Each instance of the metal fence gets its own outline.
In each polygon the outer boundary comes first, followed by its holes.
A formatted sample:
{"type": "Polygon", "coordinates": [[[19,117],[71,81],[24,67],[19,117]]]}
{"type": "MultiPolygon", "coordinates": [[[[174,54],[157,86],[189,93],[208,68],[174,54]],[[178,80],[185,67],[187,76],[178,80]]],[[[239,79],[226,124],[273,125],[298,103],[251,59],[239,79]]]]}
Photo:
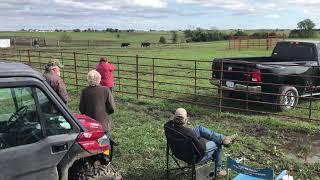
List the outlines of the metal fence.
{"type": "MultiPolygon", "coordinates": [[[[244,68],[229,70],[227,64],[231,62],[237,64],[239,61],[226,60],[221,62],[222,64],[220,68],[214,69],[216,76],[214,81],[218,82],[217,86],[212,85],[209,81],[211,77],[213,68],[212,61],[208,61],[189,59],[168,59],[151,57],[133,56],[120,56],[100,54],[74,52],[21,50],[0,53],[3,59],[11,60],[29,64],[36,69],[43,70],[47,61],[52,58],[59,58],[65,66],[62,71],[62,76],[67,86],[69,92],[79,94],[80,90],[86,86],[86,76],[88,71],[95,68],[101,56],[107,56],[115,66],[114,76],[115,82],[114,92],[121,94],[128,94],[140,98],[145,97],[169,100],[204,106],[212,107],[212,112],[217,113],[225,111],[232,112],[238,112],[248,114],[262,114],[278,116],[288,119],[292,118],[318,122],[320,115],[320,103],[317,91],[320,86],[319,76],[311,73],[307,75],[286,75],[282,73],[281,77],[287,77],[293,81],[282,83],[272,83],[262,80],[259,84],[262,88],[262,92],[252,92],[248,85],[253,83],[249,75],[252,71],[252,63],[248,63],[240,62],[244,68]],[[284,112],[280,112],[275,109],[284,105],[279,103],[279,99],[285,100],[285,98],[299,98],[299,104],[295,105],[294,109],[284,112]],[[290,87],[294,86],[299,92],[307,92],[303,95],[285,94],[277,91],[271,92],[265,92],[263,89],[267,86],[278,90],[283,87],[290,87]],[[234,84],[242,84],[244,88],[231,91],[233,93],[225,97],[225,92],[235,87],[234,84]],[[309,79],[311,83],[303,85],[292,85],[298,79],[309,79]],[[259,97],[269,97],[260,101],[259,97]],[[227,83],[233,82],[233,86],[227,83]],[[310,96],[305,96],[308,92],[310,96]]],[[[281,66],[295,66],[306,69],[315,73],[320,73],[320,66],[314,65],[310,70],[310,64],[306,66],[294,64],[295,65],[281,64],[281,66]]],[[[279,74],[259,72],[262,77],[273,78],[279,78],[279,74]]],[[[270,63],[269,66],[279,66],[279,62],[274,64],[270,63]]]]}
{"type": "MultiPolygon", "coordinates": [[[[113,46],[116,41],[112,40],[65,40],[61,40],[47,39],[39,37],[30,37],[10,36],[1,36],[0,39],[11,39],[10,43],[12,47],[27,47],[31,48],[35,45],[37,45],[41,47],[88,47],[86,48],[93,47],[101,46],[105,47],[109,46],[113,46]]],[[[120,45],[122,43],[119,43],[119,47],[120,45]]]]}

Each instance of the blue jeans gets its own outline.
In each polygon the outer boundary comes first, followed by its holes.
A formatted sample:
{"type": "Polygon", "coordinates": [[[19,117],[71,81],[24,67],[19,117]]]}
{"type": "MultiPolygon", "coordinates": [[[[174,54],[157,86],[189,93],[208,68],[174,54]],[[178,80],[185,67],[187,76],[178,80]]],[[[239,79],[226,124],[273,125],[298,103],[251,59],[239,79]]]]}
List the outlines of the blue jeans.
{"type": "Polygon", "coordinates": [[[204,156],[202,160],[209,160],[207,159],[215,160],[215,171],[217,175],[221,171],[222,159],[222,155],[223,155],[222,151],[222,147],[224,136],[224,135],[217,133],[207,128],[200,125],[198,125],[193,128],[193,132],[195,133],[198,138],[200,137],[205,139],[209,141],[206,144],[206,151],[204,156]]]}

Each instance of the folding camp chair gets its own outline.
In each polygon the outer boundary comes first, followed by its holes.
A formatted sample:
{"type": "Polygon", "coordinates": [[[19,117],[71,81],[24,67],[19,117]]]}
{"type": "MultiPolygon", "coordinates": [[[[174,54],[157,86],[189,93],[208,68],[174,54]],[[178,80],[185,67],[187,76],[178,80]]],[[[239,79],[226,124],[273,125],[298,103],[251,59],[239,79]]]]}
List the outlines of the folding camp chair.
{"type": "Polygon", "coordinates": [[[239,174],[232,180],[280,180],[281,177],[287,175],[287,171],[285,170],[278,176],[275,179],[274,170],[270,168],[261,168],[261,169],[250,167],[240,163],[241,160],[237,161],[234,160],[229,157],[227,159],[227,179],[229,180],[230,178],[230,171],[232,170],[239,174]]]}
{"type": "Polygon", "coordinates": [[[200,155],[199,151],[190,138],[175,130],[172,127],[166,126],[164,128],[167,141],[166,154],[166,177],[168,180],[170,171],[179,170],[183,171],[186,169],[191,169],[192,174],[191,176],[192,180],[199,179],[203,180],[208,179],[212,179],[214,176],[214,164],[211,160],[205,161],[201,161],[199,159],[200,155]],[[171,157],[174,161],[178,167],[169,169],[169,157],[171,157]],[[182,166],[179,162],[179,160],[184,161],[187,165],[182,166]]]}

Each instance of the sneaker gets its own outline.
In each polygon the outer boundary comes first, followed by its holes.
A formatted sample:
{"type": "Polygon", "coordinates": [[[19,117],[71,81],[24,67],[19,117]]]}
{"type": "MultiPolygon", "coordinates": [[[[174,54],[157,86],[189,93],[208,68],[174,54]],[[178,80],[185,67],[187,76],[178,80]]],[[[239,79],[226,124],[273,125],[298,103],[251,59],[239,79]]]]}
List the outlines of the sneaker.
{"type": "Polygon", "coordinates": [[[237,134],[234,134],[230,136],[225,136],[223,140],[223,145],[228,146],[229,146],[235,141],[238,136],[237,134]]]}
{"type": "Polygon", "coordinates": [[[227,176],[227,174],[226,170],[221,170],[218,175],[218,177],[223,177],[227,176]]]}

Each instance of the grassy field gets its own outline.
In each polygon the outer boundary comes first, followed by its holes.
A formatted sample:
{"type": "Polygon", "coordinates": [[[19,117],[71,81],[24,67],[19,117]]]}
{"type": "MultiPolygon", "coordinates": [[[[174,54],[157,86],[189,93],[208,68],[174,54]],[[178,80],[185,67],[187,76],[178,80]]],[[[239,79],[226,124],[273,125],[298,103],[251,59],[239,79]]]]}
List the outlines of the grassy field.
{"type": "MultiPolygon", "coordinates": [[[[191,124],[202,124],[211,128],[218,132],[229,135],[235,133],[240,135],[239,140],[230,148],[224,148],[225,157],[229,155],[235,158],[246,157],[247,163],[259,167],[274,167],[277,173],[282,169],[293,167],[295,179],[320,179],[320,165],[319,161],[320,145],[319,123],[286,118],[282,118],[231,111],[220,112],[216,109],[183,103],[179,103],[158,99],[153,99],[142,96],[138,100],[132,95],[116,93],[117,109],[113,116],[114,124],[112,135],[120,145],[116,147],[114,163],[126,179],[163,179],[165,167],[165,140],[163,132],[163,124],[169,119],[176,108],[185,107],[189,112],[191,124]]],[[[138,47],[138,43],[146,39],[157,41],[161,33],[170,37],[170,32],[154,32],[149,33],[134,34],[126,33],[120,35],[121,41],[136,42],[136,46],[125,48],[120,48],[117,43],[112,47],[101,47],[85,49],[74,48],[58,49],[67,52],[98,53],[88,57],[84,55],[77,55],[77,60],[84,60],[88,58],[93,61],[98,61],[100,55],[134,55],[153,57],[204,60],[209,62],[198,62],[198,66],[210,70],[210,61],[216,57],[242,57],[267,56],[272,52],[262,49],[236,50],[227,50],[228,45],[227,41],[205,43],[171,44],[146,48],[138,47]]],[[[69,33],[75,39],[87,39],[114,38],[112,33],[69,33]]],[[[193,61],[180,62],[156,60],[157,65],[187,67],[193,67],[193,61]]],[[[78,111],[78,92],[70,86],[68,90],[72,97],[70,108],[74,111],[78,111]]],[[[166,68],[158,68],[156,72],[171,73],[184,76],[190,74],[189,70],[179,72],[170,70],[166,68]]],[[[194,83],[182,78],[172,79],[163,77],[156,77],[160,81],[182,83],[194,83]]],[[[162,87],[182,92],[192,91],[185,88],[172,86],[164,86],[162,87]]],[[[72,66],[73,61],[66,61],[73,58],[72,54],[63,55],[64,64],[72,66]]],[[[65,81],[74,84],[73,73],[65,73],[65,81]]],[[[297,109],[286,113],[290,115],[304,115],[305,111],[297,109]]],[[[135,57],[130,58],[120,58],[119,62],[126,63],[135,62],[135,57]]],[[[210,74],[209,70],[198,73],[198,77],[208,78],[210,74]]],[[[47,33],[46,38],[59,38],[59,33],[47,33]]],[[[202,86],[212,87],[206,79],[197,83],[202,86]]],[[[47,53],[47,57],[60,57],[60,53],[47,53]]],[[[150,60],[141,60],[140,64],[150,64],[150,60]]],[[[32,57],[36,60],[47,62],[45,58],[32,57]]],[[[313,113],[314,118],[320,118],[319,112],[313,113]]],[[[140,77],[148,80],[150,75],[146,74],[140,77]]],[[[123,80],[124,84],[135,83],[128,80],[123,80]]],[[[312,106],[319,107],[320,103],[315,101],[312,106]]],[[[130,70],[131,67],[123,65],[122,69],[130,70]]],[[[80,78],[85,79],[86,68],[80,78]]],[[[92,62],[88,68],[93,68],[96,62],[92,62]]],[[[111,56],[111,61],[118,62],[115,58],[111,56]]],[[[131,77],[133,74],[127,73],[125,77],[131,77]]],[[[301,105],[308,106],[308,100],[301,105]]],[[[143,86],[151,85],[144,82],[143,86]]],[[[215,92],[200,92],[207,94],[215,92]]],[[[18,34],[25,36],[32,34],[18,34]]],[[[145,72],[151,68],[144,68],[145,72]]],[[[82,80],[81,85],[86,83],[82,80]]],[[[38,36],[36,33],[31,35],[38,36]]],[[[45,50],[54,50],[50,48],[45,50]]]]}

